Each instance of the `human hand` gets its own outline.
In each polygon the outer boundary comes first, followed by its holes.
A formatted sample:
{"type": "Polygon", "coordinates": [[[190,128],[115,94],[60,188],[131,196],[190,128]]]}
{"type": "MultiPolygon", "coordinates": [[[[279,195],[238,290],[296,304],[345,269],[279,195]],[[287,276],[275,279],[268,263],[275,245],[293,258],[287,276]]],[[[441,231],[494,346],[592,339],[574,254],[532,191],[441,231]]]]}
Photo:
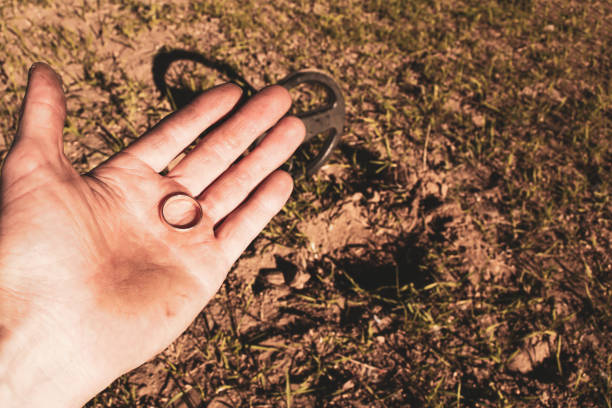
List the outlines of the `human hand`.
{"type": "Polygon", "coordinates": [[[0,194],[0,406],[81,406],[119,376],[152,358],[183,332],[219,288],[232,264],[286,201],[293,187],[289,174],[275,170],[292,154],[304,137],[304,126],[298,118],[284,116],[292,101],[286,89],[276,86],[264,89],[198,144],[177,166],[164,176],[158,174],[197,136],[229,112],[242,95],[237,85],[224,84],[203,94],[186,107],[167,118],[133,144],[84,176],[77,173],[63,154],[62,130],[65,118],[65,101],[59,78],[46,64],[36,64],[31,70],[18,133],[2,168],[0,194]],[[159,205],[163,198],[179,191],[198,198],[204,214],[202,221],[190,230],[176,230],[160,219],[159,205]],[[260,145],[236,164],[232,164],[254,139],[268,129],[273,128],[260,145]]]}

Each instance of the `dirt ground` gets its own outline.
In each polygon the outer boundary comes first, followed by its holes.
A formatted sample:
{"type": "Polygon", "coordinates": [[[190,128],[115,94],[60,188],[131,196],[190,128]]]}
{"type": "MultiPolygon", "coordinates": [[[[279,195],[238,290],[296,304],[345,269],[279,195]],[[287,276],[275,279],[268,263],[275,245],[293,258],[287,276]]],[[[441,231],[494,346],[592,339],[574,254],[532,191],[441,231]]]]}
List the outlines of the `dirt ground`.
{"type": "MultiPolygon", "coordinates": [[[[612,6],[606,1],[453,0],[291,1],[46,1],[7,1],[0,5],[0,88],[3,92],[0,120],[4,140],[0,150],[3,158],[14,134],[29,65],[38,60],[46,61],[62,75],[68,100],[65,152],[79,170],[87,172],[202,90],[230,79],[260,89],[303,67],[326,70],[337,79],[346,98],[347,118],[342,141],[331,161],[313,177],[303,175],[304,163],[321,144],[315,141],[287,165],[295,175],[296,189],[289,203],[234,266],[219,294],[201,313],[186,332],[156,358],[117,380],[89,403],[88,407],[348,407],[493,406],[612,407],[612,228],[612,142],[612,6]]],[[[305,87],[295,92],[295,112],[321,102],[321,90],[305,87]]]]}

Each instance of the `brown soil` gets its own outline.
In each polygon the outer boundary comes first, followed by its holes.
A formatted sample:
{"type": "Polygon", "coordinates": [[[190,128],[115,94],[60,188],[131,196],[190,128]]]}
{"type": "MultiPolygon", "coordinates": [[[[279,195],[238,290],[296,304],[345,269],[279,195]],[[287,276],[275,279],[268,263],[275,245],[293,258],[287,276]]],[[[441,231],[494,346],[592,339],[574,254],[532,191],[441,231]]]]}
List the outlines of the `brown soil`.
{"type": "MultiPolygon", "coordinates": [[[[7,26],[0,65],[5,117],[16,118],[29,61],[46,60],[63,76],[69,110],[64,151],[79,170],[87,171],[133,140],[200,89],[231,79],[233,70],[258,89],[304,67],[326,68],[338,79],[347,99],[346,133],[334,159],[311,180],[299,180],[291,205],[300,206],[289,216],[281,214],[235,265],[220,292],[185,332],[158,357],[122,377],[87,405],[93,407],[224,407],[251,406],[402,407],[415,406],[600,406],[610,405],[610,298],[610,203],[598,189],[610,178],[610,151],[602,148],[576,164],[561,161],[571,152],[560,142],[580,133],[572,127],[599,115],[610,118],[610,109],[593,109],[583,116],[575,112],[596,100],[595,93],[609,85],[610,61],[602,41],[609,37],[610,7],[593,5],[581,18],[592,22],[598,34],[568,56],[568,70],[537,62],[565,44],[530,44],[555,33],[579,36],[582,31],[547,24],[536,36],[515,21],[502,28],[485,20],[503,17],[502,11],[538,2],[500,0],[486,13],[479,9],[479,19],[467,23],[469,13],[456,12],[465,2],[436,0],[422,9],[400,1],[376,2],[361,7],[342,2],[343,19],[332,20],[339,6],[310,1],[299,14],[297,2],[244,2],[255,15],[240,19],[240,10],[210,12],[191,20],[199,3],[183,1],[160,3],[159,19],[149,18],[156,2],[110,2],[82,8],[80,1],[16,4],[1,11],[7,26]],[[585,201],[542,226],[529,217],[560,198],[540,192],[555,178],[570,175],[575,178],[558,183],[560,191],[575,182],[585,201]],[[216,70],[194,61],[177,61],[168,69],[166,81],[174,89],[172,102],[157,89],[152,70],[159,52],[177,49],[196,53],[220,63],[216,70]],[[423,18],[406,28],[407,38],[395,38],[384,29],[403,25],[401,18],[388,22],[375,11],[374,3],[397,4],[423,18]],[[431,46],[409,53],[400,48],[423,33],[437,39],[456,33],[456,44],[431,46]],[[352,24],[357,17],[367,27],[362,45],[331,35],[352,24]],[[540,162],[549,164],[539,188],[535,189],[540,162]],[[538,103],[536,111],[520,117],[516,108],[538,103]],[[306,26],[313,15],[329,25],[324,28],[306,26]],[[502,77],[512,70],[516,84],[506,89],[502,77]],[[526,177],[518,192],[506,188],[520,177],[526,177]],[[484,102],[497,92],[502,94],[495,107],[484,102]],[[459,85],[451,83],[458,68],[465,71],[459,85]],[[553,85],[547,80],[551,72],[562,77],[553,85]],[[596,84],[586,73],[602,72],[596,84]],[[292,29],[279,33],[274,28],[286,25],[292,29]],[[449,14],[442,23],[434,17],[449,14]],[[530,74],[541,76],[526,83],[530,74]]],[[[550,15],[566,14],[587,6],[571,1],[555,3],[550,15]]],[[[15,119],[6,119],[0,152],[4,156],[16,127],[15,119]]],[[[601,126],[581,148],[609,137],[609,127],[601,126]]]]}

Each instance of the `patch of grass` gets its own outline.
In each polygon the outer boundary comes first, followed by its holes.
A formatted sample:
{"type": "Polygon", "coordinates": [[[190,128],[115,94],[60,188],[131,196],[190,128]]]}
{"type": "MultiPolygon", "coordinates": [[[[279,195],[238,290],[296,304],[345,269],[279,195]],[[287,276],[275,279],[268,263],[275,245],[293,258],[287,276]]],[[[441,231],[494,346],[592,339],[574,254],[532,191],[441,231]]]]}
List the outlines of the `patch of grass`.
{"type": "MultiPolygon", "coordinates": [[[[235,406],[552,406],[612,406],[610,322],[612,317],[611,264],[612,103],[610,6],[605,2],[500,0],[246,1],[152,2],[135,0],[98,5],[86,0],[69,6],[52,2],[10,2],[0,6],[0,76],[3,95],[0,112],[4,156],[14,133],[28,65],[34,60],[46,60],[61,70],[68,95],[67,154],[84,171],[131,141],[172,110],[172,102],[158,98],[148,65],[159,48],[191,50],[228,64],[257,88],[278,81],[291,71],[311,67],[327,70],[338,79],[347,100],[346,134],[330,166],[311,178],[297,176],[294,197],[245,255],[246,259],[285,246],[292,249],[286,260],[311,278],[300,289],[229,277],[223,289],[178,343],[184,351],[169,350],[147,366],[162,381],[157,392],[140,393],[136,373],[121,378],[88,405],[93,406],[197,406],[223,397],[235,406]],[[354,202],[371,232],[368,243],[340,245],[313,251],[305,228],[348,201],[354,202]],[[550,341],[542,360],[519,369],[518,358],[550,341]]],[[[219,82],[224,76],[195,62],[175,65],[167,77],[172,86],[195,92],[219,82]]],[[[318,99],[315,91],[303,90],[295,107],[307,108],[318,99]]],[[[300,173],[299,159],[291,164],[300,173]]]]}

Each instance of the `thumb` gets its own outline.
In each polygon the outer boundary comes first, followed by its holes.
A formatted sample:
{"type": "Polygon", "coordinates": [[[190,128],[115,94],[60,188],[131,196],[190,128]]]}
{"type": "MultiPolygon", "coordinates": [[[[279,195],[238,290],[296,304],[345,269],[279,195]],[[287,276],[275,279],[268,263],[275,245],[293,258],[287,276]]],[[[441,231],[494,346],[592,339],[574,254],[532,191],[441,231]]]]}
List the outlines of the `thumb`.
{"type": "Polygon", "coordinates": [[[63,128],[66,116],[66,103],[60,77],[47,65],[43,63],[35,63],[30,70],[27,88],[22,107],[20,122],[16,137],[13,144],[14,148],[19,149],[23,148],[32,152],[37,152],[47,156],[48,160],[63,155],[63,128]]]}

